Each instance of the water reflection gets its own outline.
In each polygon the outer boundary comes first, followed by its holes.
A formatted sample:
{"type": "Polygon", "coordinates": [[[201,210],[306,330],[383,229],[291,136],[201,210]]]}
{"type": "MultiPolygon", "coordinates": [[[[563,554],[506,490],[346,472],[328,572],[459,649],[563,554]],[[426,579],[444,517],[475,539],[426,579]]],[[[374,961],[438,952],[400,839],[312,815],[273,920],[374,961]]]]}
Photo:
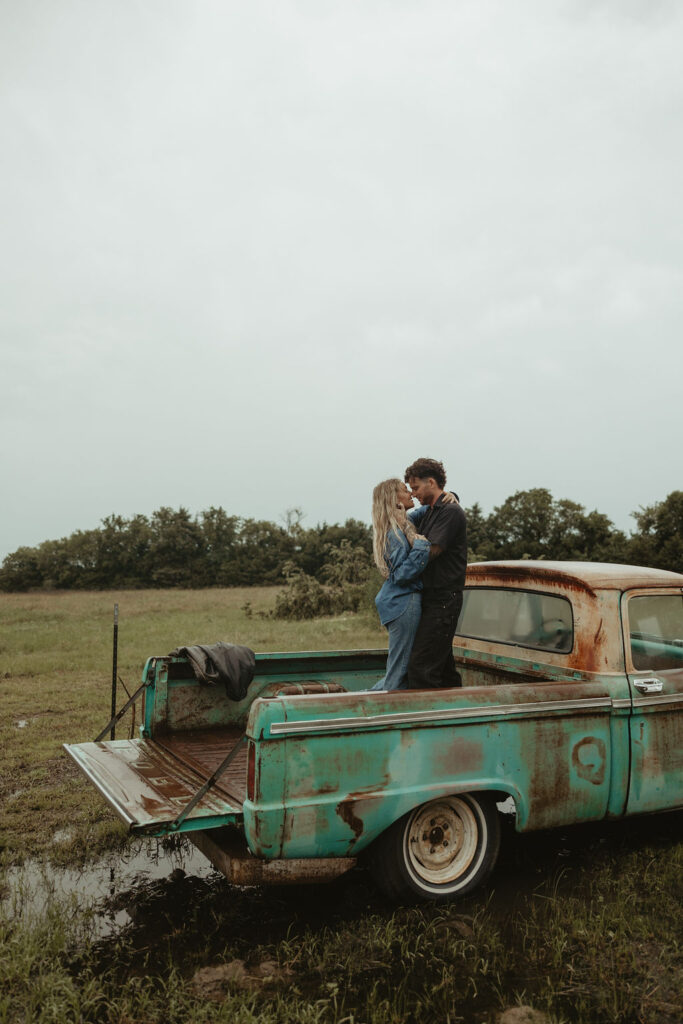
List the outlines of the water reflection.
{"type": "Polygon", "coordinates": [[[112,852],[94,863],[80,868],[65,868],[38,861],[27,860],[21,867],[8,869],[5,875],[2,896],[12,916],[27,920],[40,915],[51,899],[75,900],[90,913],[93,937],[100,938],[119,931],[135,921],[138,895],[156,883],[181,880],[190,875],[197,878],[205,878],[215,873],[207,859],[186,839],[161,840],[147,838],[133,840],[121,851],[112,852]],[[132,895],[127,899],[120,898],[127,893],[132,895]]]}
{"type": "MultiPolygon", "coordinates": [[[[377,892],[368,873],[360,867],[330,884],[263,888],[231,887],[189,841],[178,836],[170,840],[133,839],[123,851],[116,852],[81,870],[58,868],[33,861],[6,873],[3,899],[10,916],[26,918],[39,914],[53,897],[69,900],[88,911],[92,937],[99,943],[103,957],[124,937],[132,954],[143,952],[147,962],[163,961],[171,949],[192,949],[200,942],[219,951],[229,942],[234,955],[247,955],[250,949],[305,929],[317,930],[356,920],[368,913],[388,917],[395,911],[377,892]]],[[[666,849],[683,840],[683,813],[677,812],[653,817],[577,826],[524,835],[515,834],[513,818],[506,816],[500,860],[487,885],[457,905],[459,915],[478,913],[484,906],[495,915],[506,916],[551,884],[560,892],[576,892],[576,886],[589,881],[595,866],[610,861],[618,873],[620,859],[639,847],[666,849]]]]}

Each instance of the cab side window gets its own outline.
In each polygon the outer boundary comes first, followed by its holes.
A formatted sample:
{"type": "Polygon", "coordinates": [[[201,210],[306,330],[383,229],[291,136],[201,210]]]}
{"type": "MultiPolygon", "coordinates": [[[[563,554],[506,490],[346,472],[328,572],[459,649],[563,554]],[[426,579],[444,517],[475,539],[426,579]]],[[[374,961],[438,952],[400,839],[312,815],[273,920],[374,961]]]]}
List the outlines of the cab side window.
{"type": "Polygon", "coordinates": [[[458,624],[457,634],[462,636],[568,654],[573,648],[573,616],[570,600],[556,596],[532,591],[480,587],[465,589],[462,612],[458,624]]]}
{"type": "Polygon", "coordinates": [[[629,601],[628,612],[632,663],[636,670],[652,670],[683,669],[683,595],[672,594],[660,595],[633,596],[629,601]]]}

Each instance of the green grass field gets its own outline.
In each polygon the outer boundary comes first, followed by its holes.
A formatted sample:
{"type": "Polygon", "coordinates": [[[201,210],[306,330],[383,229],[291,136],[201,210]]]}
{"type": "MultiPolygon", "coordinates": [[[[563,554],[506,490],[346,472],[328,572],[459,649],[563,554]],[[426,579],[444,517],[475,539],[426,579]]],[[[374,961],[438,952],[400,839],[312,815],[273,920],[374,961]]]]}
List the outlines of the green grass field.
{"type": "Polygon", "coordinates": [[[137,684],[145,658],[187,643],[229,640],[264,650],[384,647],[386,634],[371,618],[351,615],[302,623],[281,622],[259,616],[274,605],[275,589],[23,595],[0,595],[0,784],[2,788],[2,851],[0,867],[0,1022],[227,1022],[371,1024],[394,1022],[493,1024],[504,1008],[527,1003],[554,1024],[679,1024],[683,1016],[683,816],[678,814],[520,836],[507,826],[499,865],[486,888],[465,902],[445,907],[391,908],[378,897],[362,867],[328,887],[232,890],[220,876],[167,878],[113,898],[133,908],[133,922],[105,940],[98,938],[86,900],[54,896],[28,914],[29,893],[7,882],[9,866],[25,859],[43,864],[46,875],[125,846],[125,832],[99,796],[61,752],[61,743],[94,738],[109,716],[113,603],[119,603],[119,673],[130,689],[137,684]],[[246,966],[213,995],[193,982],[198,970],[237,962],[246,966]],[[270,964],[270,981],[258,980],[262,964],[270,964]]]}

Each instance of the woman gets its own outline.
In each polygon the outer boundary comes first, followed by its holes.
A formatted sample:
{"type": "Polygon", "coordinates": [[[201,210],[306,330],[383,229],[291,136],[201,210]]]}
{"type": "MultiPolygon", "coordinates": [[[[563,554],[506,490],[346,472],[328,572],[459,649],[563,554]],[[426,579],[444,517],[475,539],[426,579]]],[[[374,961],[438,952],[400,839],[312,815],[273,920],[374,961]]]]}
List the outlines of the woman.
{"type": "MultiPolygon", "coordinates": [[[[385,580],[375,600],[381,623],[388,629],[389,645],[386,675],[372,687],[372,691],[404,689],[408,663],[421,614],[421,576],[429,560],[430,544],[426,538],[416,533],[415,528],[407,517],[407,511],[413,509],[413,501],[407,485],[398,479],[389,479],[374,487],[372,512],[374,560],[385,580]]],[[[418,515],[427,509],[416,511],[418,515]]]]}

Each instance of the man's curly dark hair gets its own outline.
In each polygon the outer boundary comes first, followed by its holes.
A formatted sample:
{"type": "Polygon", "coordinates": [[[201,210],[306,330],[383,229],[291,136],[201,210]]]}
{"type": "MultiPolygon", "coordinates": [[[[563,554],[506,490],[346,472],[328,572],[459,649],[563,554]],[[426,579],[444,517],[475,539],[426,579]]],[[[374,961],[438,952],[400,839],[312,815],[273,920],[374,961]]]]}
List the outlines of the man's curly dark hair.
{"type": "Polygon", "coordinates": [[[436,482],[439,488],[443,490],[446,483],[446,472],[442,463],[439,461],[427,458],[420,458],[406,468],[404,478],[406,484],[411,477],[423,479],[433,478],[436,482]]]}

